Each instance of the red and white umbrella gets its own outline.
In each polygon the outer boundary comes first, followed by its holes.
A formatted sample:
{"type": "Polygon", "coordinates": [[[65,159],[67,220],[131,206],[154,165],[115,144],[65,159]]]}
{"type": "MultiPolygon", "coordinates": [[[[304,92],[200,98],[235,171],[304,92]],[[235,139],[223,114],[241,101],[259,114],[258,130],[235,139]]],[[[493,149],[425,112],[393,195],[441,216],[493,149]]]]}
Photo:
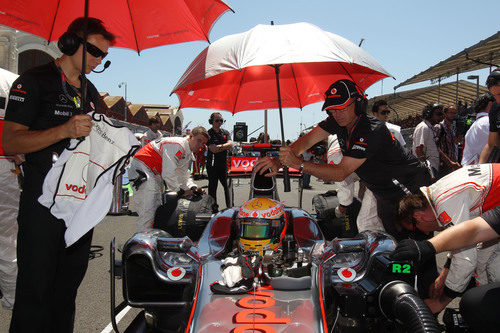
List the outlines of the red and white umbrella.
{"type": "MultiPolygon", "coordinates": [[[[259,25],[246,32],[227,36],[214,42],[198,55],[185,72],[173,90],[180,97],[180,108],[191,107],[224,110],[234,113],[247,110],[279,108],[280,116],[282,142],[285,143],[283,123],[282,107],[296,107],[301,108],[306,105],[324,100],[324,93],[331,83],[339,79],[352,79],[363,91],[375,82],[390,75],[377,61],[362,49],[346,39],[332,33],[324,31],[310,23],[297,23],[286,25],[259,25]]],[[[290,191],[288,172],[284,167],[285,191],[290,191]]]]}
{"type": "Polygon", "coordinates": [[[39,36],[49,41],[57,40],[66,30],[69,24],[76,18],[84,16],[84,8],[88,5],[88,16],[101,19],[108,30],[117,36],[115,46],[132,49],[138,52],[145,49],[163,45],[199,40],[209,40],[209,33],[216,20],[227,10],[231,10],[229,6],[220,0],[78,0],[0,0],[0,24],[39,36]]]}
{"type": "Polygon", "coordinates": [[[276,83],[276,68],[279,68],[279,82],[282,107],[296,107],[301,108],[306,105],[324,100],[324,93],[331,83],[338,79],[352,79],[363,91],[378,80],[391,76],[377,61],[361,48],[341,36],[322,30],[316,26],[308,23],[297,23],[286,25],[259,25],[248,31],[243,33],[226,36],[214,42],[198,55],[182,76],[172,92],[179,96],[181,108],[193,107],[226,110],[235,113],[247,110],[279,108],[279,102],[276,83]]]}

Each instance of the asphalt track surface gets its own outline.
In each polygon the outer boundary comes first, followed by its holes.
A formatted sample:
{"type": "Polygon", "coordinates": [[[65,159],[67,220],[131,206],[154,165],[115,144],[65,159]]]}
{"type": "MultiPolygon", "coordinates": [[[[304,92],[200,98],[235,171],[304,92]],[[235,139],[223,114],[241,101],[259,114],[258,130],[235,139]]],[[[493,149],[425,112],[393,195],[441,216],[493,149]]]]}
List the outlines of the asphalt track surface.
{"type": "MultiPolygon", "coordinates": [[[[104,250],[94,252],[94,258],[90,260],[88,270],[79,290],[76,302],[76,315],[74,331],[79,333],[96,332],[113,332],[110,322],[110,293],[109,260],[110,253],[109,248],[111,240],[115,237],[117,246],[123,245],[135,232],[135,223],[136,217],[130,216],[108,216],[95,228],[92,245],[99,246],[104,250]]],[[[312,199],[314,195],[335,189],[336,185],[326,184],[311,176],[312,189],[303,191],[303,209],[313,214],[312,199]]],[[[291,206],[297,206],[298,200],[297,188],[299,183],[293,180],[291,187],[292,191],[287,193],[283,192],[283,180],[278,178],[278,184],[280,199],[291,206]]],[[[235,205],[239,205],[243,200],[248,200],[249,190],[249,179],[242,179],[234,184],[235,205]]],[[[141,309],[127,308],[121,314],[118,328],[122,333],[141,309]]],[[[0,333],[7,332],[10,323],[11,311],[0,308],[0,333]]],[[[123,300],[121,280],[116,280],[116,300],[117,304],[123,300]]],[[[219,183],[218,194],[219,205],[224,208],[223,191],[219,183]]],[[[444,264],[445,256],[441,254],[438,258],[438,266],[444,264]]],[[[196,181],[199,186],[204,186],[208,184],[207,180],[196,181]]],[[[458,307],[458,301],[454,300],[449,306],[458,307]]],[[[121,259],[121,254],[117,252],[117,257],[121,259]]],[[[35,326],[33,332],[37,332],[35,326]]]]}

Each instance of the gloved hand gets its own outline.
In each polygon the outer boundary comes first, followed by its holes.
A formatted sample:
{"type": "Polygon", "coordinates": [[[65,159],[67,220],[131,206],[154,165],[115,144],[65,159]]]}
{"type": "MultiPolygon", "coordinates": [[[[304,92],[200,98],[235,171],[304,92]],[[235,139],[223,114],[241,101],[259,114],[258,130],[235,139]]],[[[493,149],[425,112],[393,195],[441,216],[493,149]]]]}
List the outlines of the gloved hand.
{"type": "Polygon", "coordinates": [[[410,239],[404,239],[398,243],[396,248],[390,257],[393,260],[411,260],[415,263],[419,264],[423,262],[429,258],[436,255],[436,251],[434,247],[430,242],[426,240],[422,241],[417,241],[410,239]]]}
{"type": "Polygon", "coordinates": [[[223,280],[218,282],[231,288],[243,279],[252,279],[258,274],[258,270],[260,266],[262,258],[259,256],[242,254],[240,255],[226,258],[222,260],[222,276],[223,280]]]}
{"type": "Polygon", "coordinates": [[[242,271],[242,267],[238,263],[239,257],[228,257],[222,260],[222,264],[224,265],[222,269],[222,280],[218,284],[224,285],[231,288],[237,283],[243,279],[242,271]]]}

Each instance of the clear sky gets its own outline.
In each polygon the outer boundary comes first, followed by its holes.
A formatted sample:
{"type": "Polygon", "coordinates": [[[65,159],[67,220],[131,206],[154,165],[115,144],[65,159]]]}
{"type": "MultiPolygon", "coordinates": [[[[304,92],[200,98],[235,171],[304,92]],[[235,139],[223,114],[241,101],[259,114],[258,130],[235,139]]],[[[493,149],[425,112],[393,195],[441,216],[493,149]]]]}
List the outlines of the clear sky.
{"type": "MultiPolygon", "coordinates": [[[[389,78],[375,84],[367,90],[368,98],[393,92],[394,86],[435,64],[492,35],[500,30],[499,16],[500,2],[496,0],[424,0],[416,1],[394,0],[363,0],[353,1],[319,0],[226,0],[236,13],[228,12],[221,16],[212,28],[210,39],[214,41],[226,35],[244,32],[259,24],[287,24],[301,22],[308,22],[316,25],[322,29],[342,36],[357,44],[364,37],[362,48],[374,57],[395,79],[389,78]]],[[[209,44],[197,41],[143,50],[139,56],[134,51],[111,47],[108,58],[113,62],[103,74],[93,74],[89,77],[99,90],[117,96],[124,96],[124,87],[118,88],[119,82],[127,82],[127,100],[133,103],[180,105],[176,95],[169,96],[171,91],[193,59],[209,44]]],[[[284,109],[285,129],[285,138],[295,140],[301,129],[315,124],[325,118],[325,113],[320,111],[321,103],[315,103],[301,109],[284,109]]],[[[237,113],[221,112],[226,121],[223,127],[231,131],[235,122],[246,122],[249,127],[249,133],[264,125],[264,111],[257,110],[237,113]]],[[[184,124],[190,123],[189,128],[200,125],[209,128],[208,117],[214,110],[183,108],[184,124]]],[[[280,139],[278,110],[269,110],[269,133],[272,139],[280,139]]],[[[459,79],[467,79],[468,75],[479,74],[481,85],[485,82],[489,70],[461,74],[459,79]]],[[[426,82],[399,88],[397,91],[418,88],[430,84],[426,82]]],[[[444,82],[457,80],[455,75],[444,82]]]]}

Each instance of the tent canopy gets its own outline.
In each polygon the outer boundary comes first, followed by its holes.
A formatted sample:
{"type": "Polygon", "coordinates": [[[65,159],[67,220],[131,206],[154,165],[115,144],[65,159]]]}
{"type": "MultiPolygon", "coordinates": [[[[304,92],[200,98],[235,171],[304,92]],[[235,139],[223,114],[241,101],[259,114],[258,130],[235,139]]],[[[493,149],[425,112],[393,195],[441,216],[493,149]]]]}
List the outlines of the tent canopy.
{"type": "MultiPolygon", "coordinates": [[[[425,105],[429,103],[438,103],[445,105],[456,104],[459,100],[463,104],[467,103],[469,105],[476,99],[477,89],[477,84],[459,79],[457,88],[457,82],[452,82],[440,85],[435,85],[427,87],[388,94],[375,97],[369,100],[369,109],[371,113],[371,107],[376,100],[385,99],[389,105],[391,109],[395,110],[397,117],[401,120],[421,113],[425,105]]],[[[479,85],[479,94],[487,92],[486,87],[479,85]]]]}
{"type": "Polygon", "coordinates": [[[493,35],[462,51],[437,64],[401,83],[394,87],[396,88],[407,85],[430,80],[444,79],[457,74],[481,69],[493,66],[500,66],[500,31],[493,35]]]}

